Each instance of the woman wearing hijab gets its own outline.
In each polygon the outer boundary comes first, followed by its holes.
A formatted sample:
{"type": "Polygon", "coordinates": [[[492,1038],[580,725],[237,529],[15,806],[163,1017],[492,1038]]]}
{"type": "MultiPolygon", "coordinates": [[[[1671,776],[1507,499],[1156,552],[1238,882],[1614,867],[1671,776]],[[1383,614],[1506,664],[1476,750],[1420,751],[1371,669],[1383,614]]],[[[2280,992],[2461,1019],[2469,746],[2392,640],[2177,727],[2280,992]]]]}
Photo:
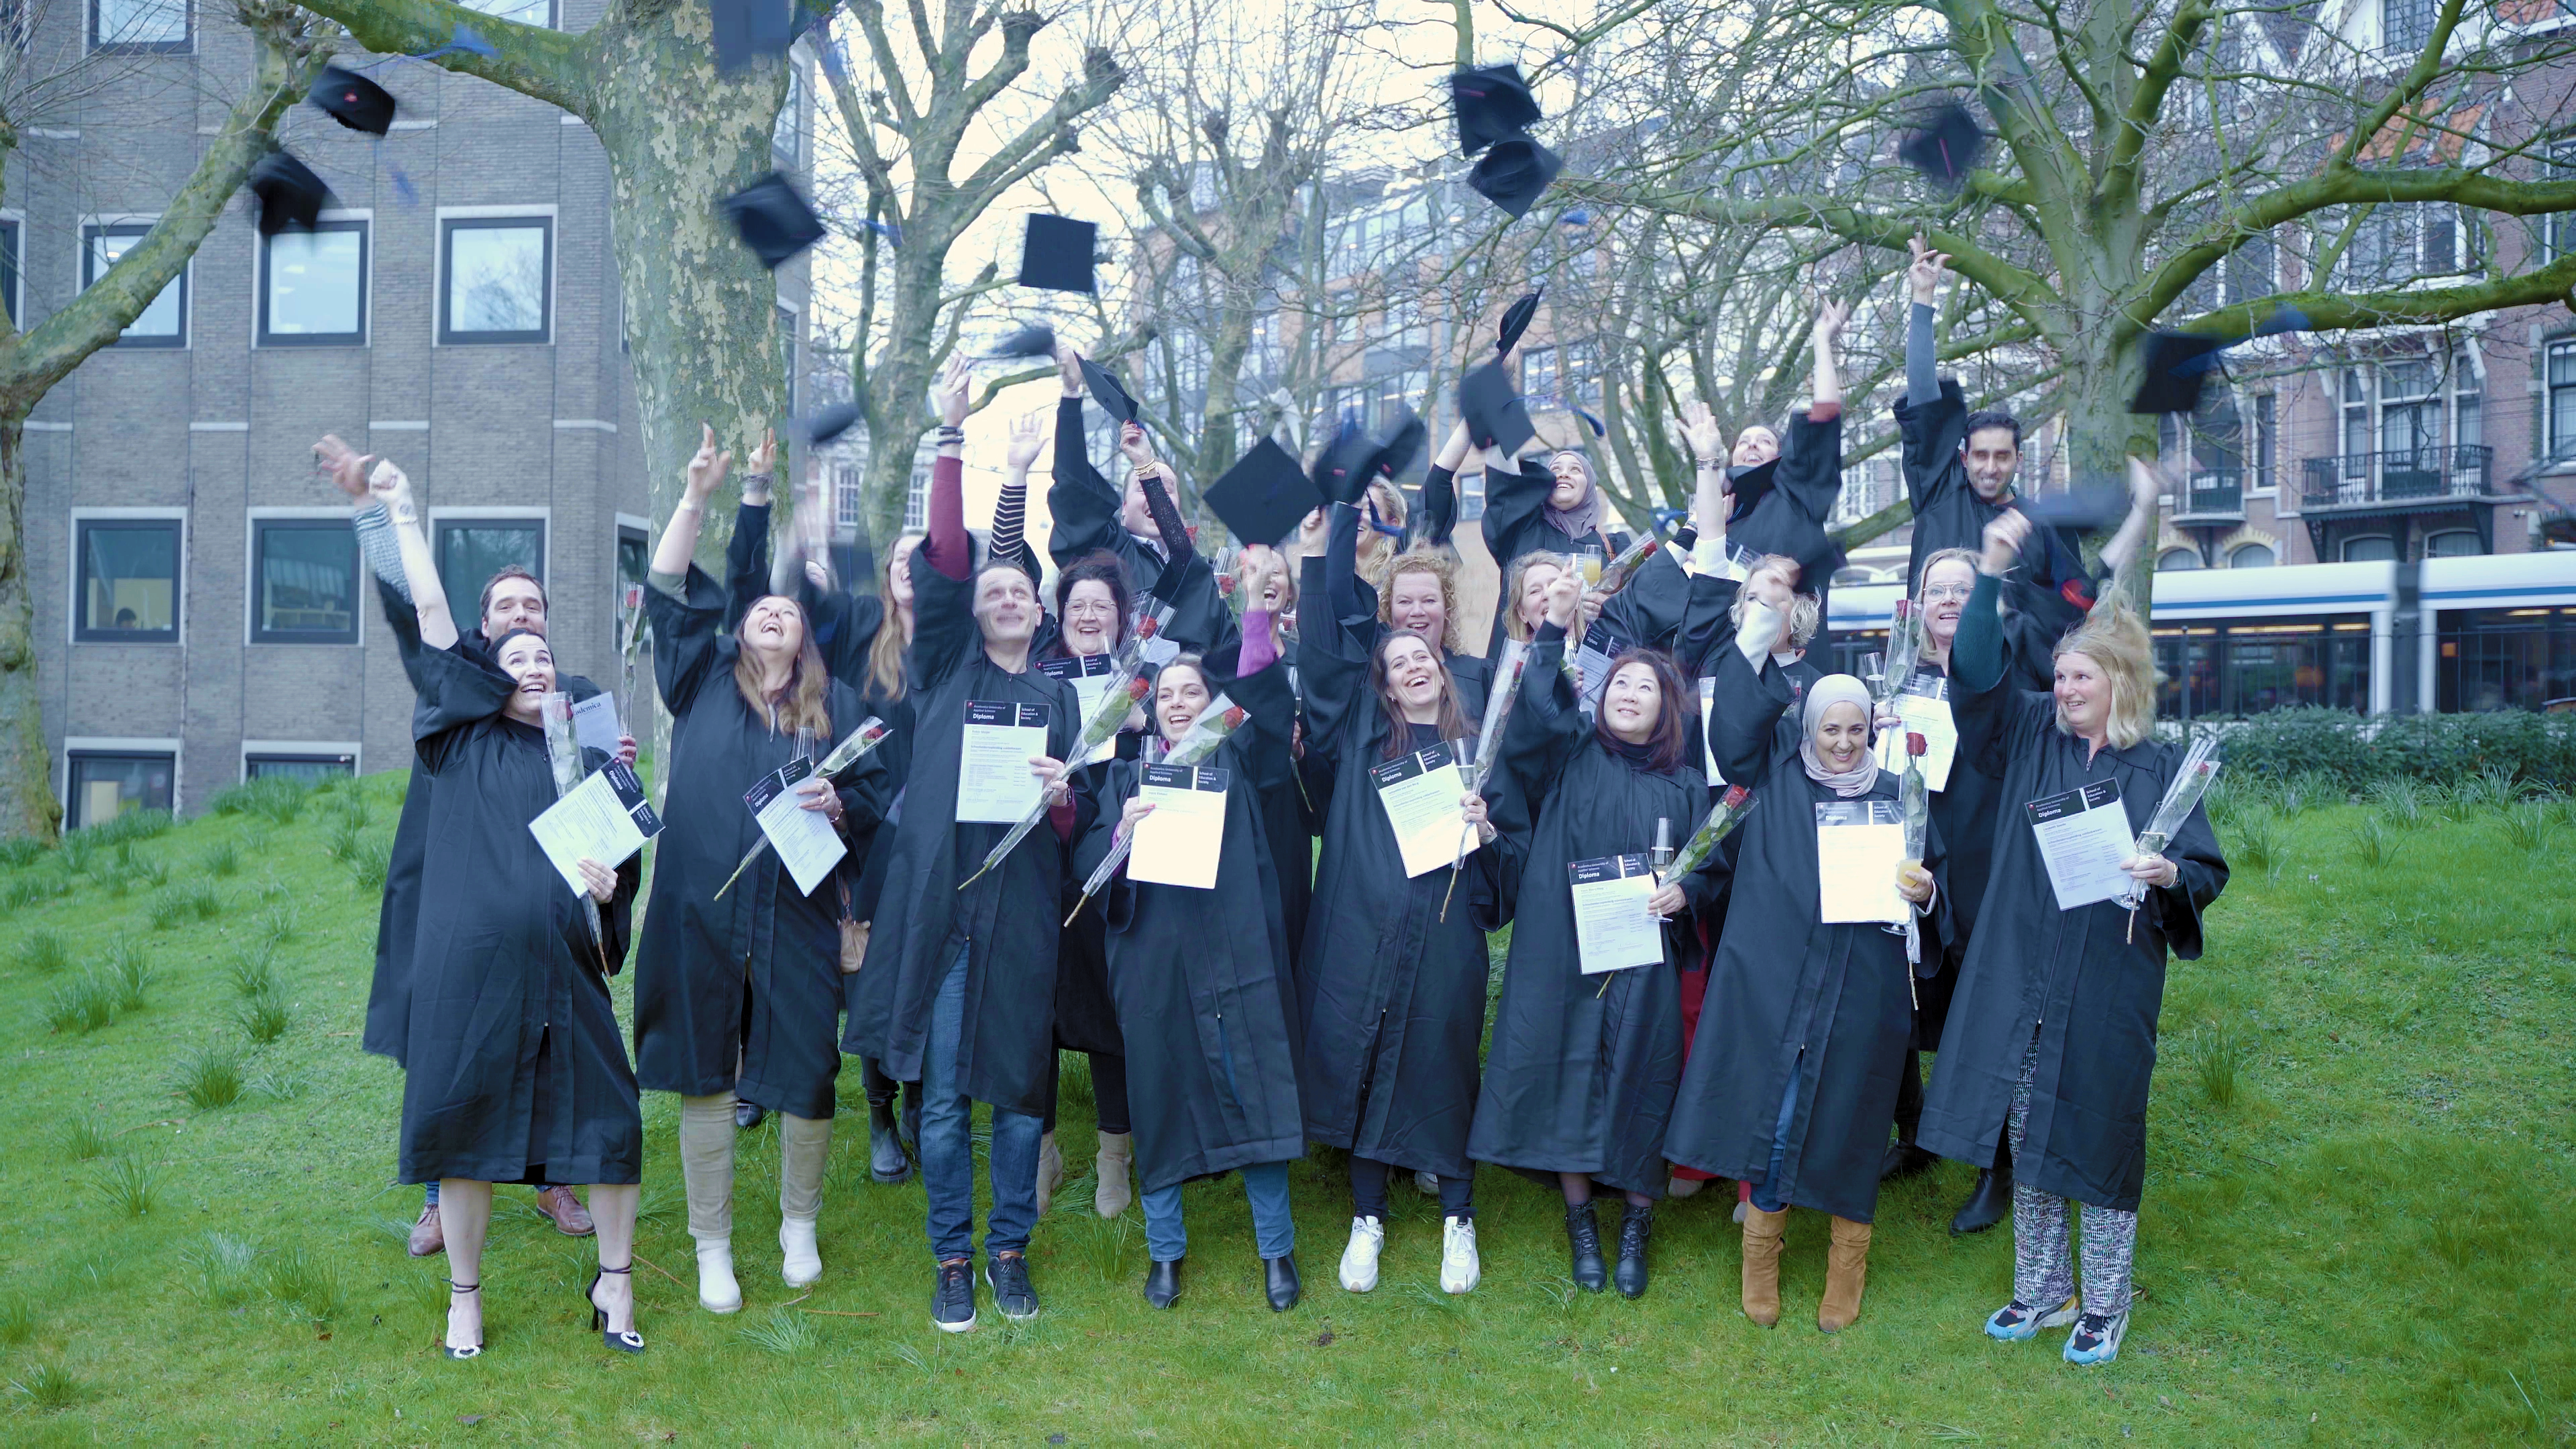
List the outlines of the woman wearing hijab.
{"type": "MultiPolygon", "coordinates": [[[[1765,1328],[1778,1323],[1781,1238],[1790,1206],[1812,1207],[1832,1215],[1827,1284],[1816,1315],[1820,1330],[1838,1332],[1859,1317],[1881,1167],[1911,1015],[1905,939],[1875,922],[1825,923],[1819,862],[1820,805],[1897,800],[1898,780],[1878,767],[1869,750],[1870,696],[1851,675],[1827,675],[1804,695],[1799,744],[1783,751],[1774,721],[1790,707],[1789,690],[1768,650],[1779,620],[1771,606],[1752,601],[1733,647],[1721,654],[1709,740],[1727,779],[1752,786],[1756,799],[1741,827],[1727,918],[1669,1134],[1666,1153],[1675,1163],[1753,1184],[1743,1231],[1743,1312],[1765,1328]]],[[[1932,899],[1940,844],[1927,840],[1925,862],[1898,867],[1896,891],[1921,916],[1932,899]]]]}
{"type": "Polygon", "coordinates": [[[1474,1240],[1472,1167],[1465,1148],[1476,1096],[1488,972],[1484,931],[1498,928],[1495,839],[1482,794],[1468,793],[1461,808],[1483,842],[1457,871],[1434,869],[1409,877],[1373,771],[1444,743],[1463,750],[1471,728],[1433,642],[1405,630],[1389,632],[1364,652],[1346,631],[1307,629],[1300,638],[1310,763],[1331,781],[1312,915],[1298,972],[1300,1040],[1299,1090],[1309,1140],[1347,1149],[1355,1216],[1338,1277],[1349,1292],[1375,1288],[1388,1213],[1387,1180],[1393,1167],[1437,1175],[1444,1219],[1442,1286],[1453,1294],[1472,1290],[1480,1271],[1474,1240]]]}
{"type": "MultiPolygon", "coordinates": [[[[558,682],[545,637],[525,628],[506,630],[488,652],[464,650],[406,478],[380,461],[368,488],[391,511],[419,630],[404,659],[420,699],[414,722],[417,758],[435,780],[426,827],[406,1032],[400,1167],[404,1183],[437,1183],[451,1282],[443,1354],[452,1360],[479,1357],[485,1343],[481,1267],[494,1183],[588,1182],[600,1269],[584,1293],[590,1324],[610,1349],[640,1354],[631,1269],[643,1147],[639,1094],[604,976],[622,964],[640,858],[613,871],[593,859],[577,863],[601,936],[528,828],[558,797],[539,705],[558,682]]],[[[585,769],[605,764],[606,756],[587,751],[585,769]]]]}
{"type": "MultiPolygon", "coordinates": [[[[683,496],[657,546],[645,596],[655,644],[655,678],[674,725],[650,913],[654,926],[639,945],[635,1011],[638,1077],[648,1089],[679,1093],[681,1153],[702,1308],[731,1314],[743,1303],[731,1256],[736,1098],[779,1115],[782,1276],[789,1287],[804,1287],[822,1275],[816,1226],[835,1108],[841,903],[829,880],[807,895],[774,851],[731,880],[737,866],[764,836],[743,795],[764,777],[799,759],[818,760],[864,716],[856,690],[831,680],[797,601],[775,593],[754,597],[728,632],[726,591],[691,562],[707,501],[731,467],[709,430],[688,468],[683,496]]],[[[795,788],[830,823],[874,817],[874,798],[810,775],[795,788]]],[[[753,469],[765,478],[772,451],[767,443],[753,455],[753,469]]]]}
{"type": "MultiPolygon", "coordinates": [[[[1516,560],[1531,552],[1549,552],[1570,556],[1590,550],[1606,561],[1619,550],[1604,528],[1611,517],[1587,456],[1575,449],[1558,450],[1544,465],[1535,455],[1521,459],[1516,469],[1498,450],[1487,450],[1484,472],[1486,501],[1482,524],[1489,555],[1496,560],[1516,560]]],[[[1464,456],[1468,439],[1463,422],[1442,450],[1443,461],[1454,451],[1464,456]]],[[[1508,632],[1499,613],[1490,634],[1489,648],[1497,653],[1508,632]]],[[[1583,616],[1587,626],[1600,610],[1596,600],[1583,616]]]]}
{"type": "MultiPolygon", "coordinates": [[[[2010,818],[1995,829],[1990,884],[1967,952],[1926,1097],[1920,1142],[1939,1155],[1982,1164],[1993,1159],[1997,1135],[2010,1133],[2016,1265],[2012,1299],[1985,1324],[1993,1338],[2024,1342],[2045,1328],[2075,1324],[2063,1357],[2081,1365],[2114,1360],[2128,1324],[2148,1099],[2167,958],[2201,955],[2204,914],[2226,886],[2229,871],[2203,811],[2196,806],[2161,854],[2138,854],[2121,863],[2138,894],[2135,908],[2116,899],[2060,909],[2035,833],[2010,818]],[[2070,1230],[2080,1235],[2083,1265],[2080,1298],[2070,1230]]],[[[2130,831],[2145,829],[2181,765],[2183,748],[2153,740],[2154,662],[2146,627],[2121,605],[2108,604],[2056,647],[2054,691],[2044,694],[2010,688],[1998,597],[2031,525],[2016,512],[1990,523],[1981,568],[1951,651],[1962,764],[1995,777],[2005,808],[2082,789],[2116,788],[2130,831]]]]}
{"type": "MultiPolygon", "coordinates": [[[[1260,803],[1261,789],[1286,774],[1294,701],[1269,650],[1268,614],[1248,611],[1238,659],[1230,646],[1208,662],[1186,653],[1158,672],[1154,705],[1157,739],[1165,748],[1182,740],[1220,696],[1247,716],[1201,768],[1224,772],[1224,822],[1212,887],[1137,882],[1123,865],[1104,894],[1080,908],[1106,918],[1110,980],[1131,1069],[1139,1083],[1134,1142],[1151,1263],[1142,1291],[1152,1308],[1168,1308],[1179,1295],[1187,1238],[1182,1213],[1183,1183],[1235,1170],[1243,1177],[1271,1309],[1286,1312],[1301,1296],[1286,1172],[1304,1144],[1290,1029],[1293,989],[1260,803]]],[[[1140,761],[1112,762],[1098,821],[1076,856],[1085,878],[1155,808],[1140,796],[1140,761]]]]}
{"type": "MultiPolygon", "coordinates": [[[[1514,902],[1514,928],[1469,1148],[1476,1159],[1547,1177],[1563,1194],[1574,1282],[1595,1293],[1610,1283],[1592,1203],[1596,1186],[1620,1191],[1627,1201],[1618,1236],[1617,1286],[1624,1297],[1642,1297],[1648,1286],[1647,1245],[1665,1172],[1663,1147],[1685,1046],[1674,954],[1693,949],[1687,928],[1663,932],[1665,960],[1596,977],[1584,975],[1569,866],[1650,852],[1661,828],[1678,844],[1706,812],[1707,787],[1682,707],[1680,678],[1660,653],[1633,650],[1613,662],[1595,717],[1587,722],[1561,664],[1566,629],[1577,615],[1581,582],[1569,573],[1558,580],[1507,725],[1503,761],[1512,779],[1500,828],[1521,847],[1504,851],[1500,895],[1514,902]]],[[[1658,887],[1644,909],[1671,921],[1714,906],[1727,865],[1719,856],[1697,873],[1658,887]]]]}

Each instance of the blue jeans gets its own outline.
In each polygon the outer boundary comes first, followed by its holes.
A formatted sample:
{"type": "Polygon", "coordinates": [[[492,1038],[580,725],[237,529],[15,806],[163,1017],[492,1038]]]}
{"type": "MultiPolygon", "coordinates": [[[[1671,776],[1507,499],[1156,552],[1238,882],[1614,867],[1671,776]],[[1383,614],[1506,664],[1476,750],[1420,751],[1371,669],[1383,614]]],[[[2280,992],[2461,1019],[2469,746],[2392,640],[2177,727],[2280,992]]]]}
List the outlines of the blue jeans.
{"type": "MultiPolygon", "coordinates": [[[[1287,1257],[1294,1251],[1295,1234],[1290,1205],[1287,1162],[1248,1165],[1239,1170],[1254,1219],[1257,1250],[1263,1259],[1287,1257]]],[[[1146,1242],[1153,1262],[1172,1262],[1185,1257],[1187,1243],[1180,1184],[1145,1193],[1143,1197],[1146,1242]]]]}
{"type": "MultiPolygon", "coordinates": [[[[935,1257],[943,1262],[971,1256],[973,1248],[974,1186],[973,1104],[957,1082],[957,1060],[963,1035],[968,948],[962,946],[936,997],[924,1054],[919,1152],[928,1201],[927,1232],[935,1257]]],[[[1036,1180],[1042,1125],[1039,1117],[996,1107],[992,1111],[988,1173],[993,1201],[985,1241],[987,1255],[1025,1251],[1037,1216],[1036,1180]]]]}
{"type": "Polygon", "coordinates": [[[1753,1206],[1766,1213],[1782,1211],[1784,1206],[1778,1196],[1777,1187],[1784,1160],[1787,1137],[1795,1114],[1799,1078],[1803,1055],[1802,1050],[1793,1061],[1776,1120],[1773,1144],[1766,1171],[1762,1179],[1753,1184],[1751,1200],[1753,1206]]]}

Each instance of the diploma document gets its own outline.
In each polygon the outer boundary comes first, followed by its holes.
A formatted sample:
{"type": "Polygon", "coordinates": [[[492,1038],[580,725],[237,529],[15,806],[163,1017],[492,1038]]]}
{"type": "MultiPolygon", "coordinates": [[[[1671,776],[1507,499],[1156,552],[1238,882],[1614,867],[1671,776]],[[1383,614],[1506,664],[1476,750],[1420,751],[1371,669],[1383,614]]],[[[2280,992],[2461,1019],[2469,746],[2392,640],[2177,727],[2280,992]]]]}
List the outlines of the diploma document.
{"type": "Polygon", "coordinates": [[[1596,623],[1583,637],[1575,655],[1575,666],[1578,673],[1580,709],[1587,714],[1596,714],[1615,661],[1635,645],[1596,623]]]}
{"type": "Polygon", "coordinates": [[[1662,963],[1665,957],[1662,930],[1649,908],[1656,882],[1644,854],[1631,854],[1614,857],[1575,861],[1568,864],[1581,974],[1590,975],[1662,963]]]}
{"type": "Polygon", "coordinates": [[[968,701],[961,748],[955,822],[1015,825],[1028,816],[1038,803],[1042,785],[1031,772],[1030,759],[1048,755],[1049,706],[1042,704],[968,701]]]}
{"type": "Polygon", "coordinates": [[[630,767],[614,759],[530,822],[530,831],[574,894],[587,895],[577,862],[586,857],[613,869],[630,858],[663,827],[630,767]]]}
{"type": "Polygon", "coordinates": [[[1229,771],[1218,767],[1146,765],[1141,768],[1138,796],[1156,808],[1137,822],[1127,870],[1131,881],[1210,889],[1215,883],[1223,840],[1229,771]]]}
{"type": "Polygon", "coordinates": [[[577,742],[582,746],[613,756],[619,752],[621,731],[616,702],[612,696],[604,693],[571,703],[570,714],[577,742]]]}
{"type": "Polygon", "coordinates": [[[1814,804],[1822,922],[1826,923],[1902,922],[1910,908],[1896,889],[1896,874],[1904,859],[1903,817],[1900,802],[1880,799],[1819,801],[1814,804]]]}
{"type": "Polygon", "coordinates": [[[1906,733],[1923,734],[1927,751],[1920,761],[1928,790],[1942,792],[1953,770],[1957,749],[1957,733],[1948,697],[1947,678],[1924,670],[1915,674],[1890,701],[1901,722],[1881,734],[1876,755],[1881,767],[1901,775],[1906,765],[1906,733]]]}
{"type": "Polygon", "coordinates": [[[1712,676],[1698,679],[1700,741],[1703,747],[1704,771],[1708,785],[1723,791],[1727,783],[1719,770],[1714,759],[1708,726],[1713,717],[1715,680],[1712,676]]]}
{"type": "Polygon", "coordinates": [[[1481,845],[1479,834],[1466,827],[1460,801],[1466,792],[1456,747],[1445,743],[1373,767],[1370,772],[1397,842],[1408,879],[1458,862],[1462,837],[1469,851],[1481,845]]]}
{"type": "Polygon", "coordinates": [[[796,787],[813,773],[813,761],[799,758],[761,778],[743,797],[762,831],[795,880],[801,895],[809,895],[846,853],[845,846],[823,812],[804,809],[805,794],[796,787]]]}
{"type": "Polygon", "coordinates": [[[2101,781],[2025,804],[2026,810],[2061,911],[2127,896],[2133,883],[2120,864],[2136,854],[2136,844],[2116,781],[2101,781]]]}
{"type": "MultiPolygon", "coordinates": [[[[1104,654],[1037,661],[1037,668],[1046,676],[1068,683],[1076,691],[1081,720],[1086,726],[1103,702],[1116,670],[1115,656],[1104,654]]],[[[1114,737],[1104,741],[1079,763],[1087,765],[1101,763],[1115,757],[1118,742],[1114,737]]]]}

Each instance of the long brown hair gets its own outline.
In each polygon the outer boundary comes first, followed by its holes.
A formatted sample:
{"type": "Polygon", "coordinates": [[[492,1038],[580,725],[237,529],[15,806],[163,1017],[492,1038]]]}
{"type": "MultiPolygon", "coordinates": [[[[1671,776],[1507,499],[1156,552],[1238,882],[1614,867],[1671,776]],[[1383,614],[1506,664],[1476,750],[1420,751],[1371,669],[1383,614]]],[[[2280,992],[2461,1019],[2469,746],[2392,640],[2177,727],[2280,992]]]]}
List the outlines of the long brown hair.
{"type": "Polygon", "coordinates": [[[1659,693],[1658,716],[1644,747],[1649,769],[1662,774],[1681,768],[1688,756],[1688,736],[1684,724],[1683,685],[1673,662],[1658,649],[1628,649],[1613,661],[1604,684],[1603,708],[1596,713],[1594,728],[1596,736],[1611,753],[1639,748],[1617,738],[1607,722],[1606,693],[1608,681],[1629,664],[1643,665],[1651,672],[1659,693]]]}
{"type": "Polygon", "coordinates": [[[1060,571],[1054,591],[1058,636],[1051,648],[1055,654],[1069,657],[1071,653],[1065,627],[1066,613],[1072,588],[1087,581],[1102,583],[1111,594],[1115,612],[1115,623],[1110,642],[1112,653],[1125,644],[1133,604],[1124,564],[1116,554],[1104,549],[1093,551],[1060,571]]]}
{"type": "MultiPolygon", "coordinates": [[[[868,652],[867,671],[872,694],[886,703],[900,702],[909,691],[906,663],[908,643],[901,616],[902,607],[895,604],[890,580],[896,563],[902,558],[902,536],[889,548],[878,570],[878,594],[883,606],[883,619],[868,652]]],[[[922,535],[904,535],[918,539],[922,535]]]]}
{"type": "MultiPolygon", "coordinates": [[[[809,730],[828,743],[833,733],[827,698],[830,680],[813,638],[811,622],[799,608],[802,636],[786,682],[774,706],[761,690],[760,669],[745,636],[750,610],[734,629],[738,650],[733,675],[738,691],[755,718],[766,721],[776,733],[809,730]]],[[[887,626],[900,628],[890,616],[887,626]]]]}
{"type": "Polygon", "coordinates": [[[1442,741],[1462,740],[1470,732],[1458,696],[1455,680],[1442,657],[1438,643],[1411,629],[1392,629],[1381,637],[1372,653],[1370,682],[1387,724],[1384,758],[1395,759],[1410,752],[1405,743],[1409,735],[1409,724],[1391,686],[1386,660],[1389,646],[1407,638],[1419,641],[1429,650],[1441,680],[1435,726],[1442,741]]]}

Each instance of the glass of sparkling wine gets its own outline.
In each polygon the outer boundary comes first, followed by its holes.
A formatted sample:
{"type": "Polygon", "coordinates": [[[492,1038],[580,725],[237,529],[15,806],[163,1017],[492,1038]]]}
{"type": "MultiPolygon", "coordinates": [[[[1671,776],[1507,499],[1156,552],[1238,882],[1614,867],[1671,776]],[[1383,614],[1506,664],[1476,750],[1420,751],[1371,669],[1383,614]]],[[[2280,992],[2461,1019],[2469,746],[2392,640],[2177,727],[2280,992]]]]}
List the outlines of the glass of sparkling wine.
{"type": "MultiPolygon", "coordinates": [[[[1655,841],[1649,856],[1649,861],[1659,888],[1665,883],[1663,873],[1672,863],[1676,854],[1672,841],[1671,822],[1668,817],[1658,817],[1655,841]]],[[[1669,922],[1670,916],[1660,914],[1655,918],[1660,922],[1669,922]]]]}
{"type": "Polygon", "coordinates": [[[1597,548],[1587,547],[1578,550],[1575,555],[1578,568],[1587,588],[1599,586],[1604,565],[1603,553],[1597,548]]]}

